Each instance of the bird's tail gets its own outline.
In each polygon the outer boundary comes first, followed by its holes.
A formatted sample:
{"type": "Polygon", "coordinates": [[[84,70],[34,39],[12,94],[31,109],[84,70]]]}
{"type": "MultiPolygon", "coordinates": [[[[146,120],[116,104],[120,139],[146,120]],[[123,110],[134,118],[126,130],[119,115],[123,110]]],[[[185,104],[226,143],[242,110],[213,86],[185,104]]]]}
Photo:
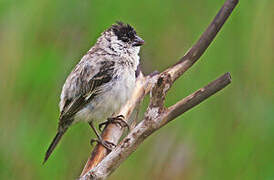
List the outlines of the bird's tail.
{"type": "Polygon", "coordinates": [[[45,155],[45,157],[43,163],[44,164],[48,159],[51,154],[59,142],[62,137],[66,131],[68,129],[63,129],[65,130],[59,131],[59,129],[56,135],[50,145],[45,155]]]}

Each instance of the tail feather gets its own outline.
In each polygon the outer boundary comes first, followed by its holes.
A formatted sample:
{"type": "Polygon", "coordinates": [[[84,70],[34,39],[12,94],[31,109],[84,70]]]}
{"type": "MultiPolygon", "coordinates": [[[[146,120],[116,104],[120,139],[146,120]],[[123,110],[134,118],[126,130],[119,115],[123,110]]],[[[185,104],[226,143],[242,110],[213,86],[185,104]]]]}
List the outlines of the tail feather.
{"type": "Polygon", "coordinates": [[[58,131],[56,135],[50,145],[47,151],[44,159],[43,164],[47,161],[49,157],[59,142],[62,137],[66,131],[66,130],[62,131],[58,131]]]}

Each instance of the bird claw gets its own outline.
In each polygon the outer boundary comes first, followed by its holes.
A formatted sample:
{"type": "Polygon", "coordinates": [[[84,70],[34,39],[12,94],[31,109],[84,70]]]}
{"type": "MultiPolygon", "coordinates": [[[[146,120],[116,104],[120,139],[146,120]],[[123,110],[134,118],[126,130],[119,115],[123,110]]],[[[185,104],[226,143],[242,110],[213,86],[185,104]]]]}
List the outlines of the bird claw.
{"type": "Polygon", "coordinates": [[[108,151],[112,151],[116,146],[114,143],[100,139],[91,139],[90,143],[92,146],[94,142],[98,143],[105,147],[108,151]]]}
{"type": "Polygon", "coordinates": [[[99,124],[99,130],[102,131],[102,126],[106,125],[105,126],[110,123],[112,123],[120,125],[121,128],[127,127],[128,130],[130,130],[130,128],[127,122],[124,120],[126,118],[122,115],[118,115],[118,116],[106,119],[108,120],[104,122],[99,124]]]}
{"type": "Polygon", "coordinates": [[[107,125],[109,122],[107,121],[104,122],[99,124],[99,129],[102,133],[102,127],[107,125]]]}

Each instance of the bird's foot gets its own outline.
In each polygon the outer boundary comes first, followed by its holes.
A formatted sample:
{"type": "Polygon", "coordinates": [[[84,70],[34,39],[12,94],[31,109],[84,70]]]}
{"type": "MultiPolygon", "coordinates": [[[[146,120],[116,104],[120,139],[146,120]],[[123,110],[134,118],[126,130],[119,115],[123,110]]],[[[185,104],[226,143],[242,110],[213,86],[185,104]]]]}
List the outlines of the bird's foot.
{"type": "Polygon", "coordinates": [[[90,143],[92,146],[94,142],[96,142],[100,144],[105,147],[108,151],[112,151],[116,146],[114,143],[107,141],[106,141],[102,139],[91,139],[90,143]]]}
{"type": "Polygon", "coordinates": [[[102,131],[102,127],[108,125],[110,123],[112,123],[120,125],[121,128],[127,127],[128,130],[130,130],[130,128],[127,122],[124,120],[126,118],[122,115],[119,115],[115,117],[108,118],[107,121],[104,122],[99,124],[99,130],[102,131]]]}

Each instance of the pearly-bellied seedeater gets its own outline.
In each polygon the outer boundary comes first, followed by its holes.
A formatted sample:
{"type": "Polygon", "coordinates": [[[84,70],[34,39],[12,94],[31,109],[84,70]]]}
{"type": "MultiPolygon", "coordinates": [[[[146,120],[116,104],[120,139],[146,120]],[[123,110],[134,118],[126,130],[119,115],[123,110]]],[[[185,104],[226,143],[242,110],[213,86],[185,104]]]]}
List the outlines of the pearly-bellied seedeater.
{"type": "Polygon", "coordinates": [[[67,78],[63,86],[59,104],[60,112],[58,128],[57,133],[47,151],[43,162],[45,163],[60,140],[69,127],[77,122],[82,121],[88,122],[98,138],[96,141],[108,149],[111,149],[112,142],[104,141],[94,127],[93,122],[101,122],[107,119],[110,122],[115,122],[116,119],[119,124],[123,120],[122,116],[110,117],[122,107],[131,96],[135,85],[136,77],[135,73],[139,64],[139,55],[140,47],[144,44],[144,40],[139,37],[133,27],[128,24],[117,22],[101,34],[96,43],[87,53],[75,67],[67,78]]]}

